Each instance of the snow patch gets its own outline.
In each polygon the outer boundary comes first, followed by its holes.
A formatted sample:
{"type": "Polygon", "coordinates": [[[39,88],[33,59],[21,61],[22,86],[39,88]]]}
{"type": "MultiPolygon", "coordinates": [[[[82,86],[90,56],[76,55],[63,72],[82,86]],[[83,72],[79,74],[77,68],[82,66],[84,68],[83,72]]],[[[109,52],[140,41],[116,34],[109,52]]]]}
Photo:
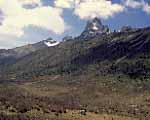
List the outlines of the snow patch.
{"type": "Polygon", "coordinates": [[[49,47],[55,46],[59,44],[60,42],[57,41],[52,43],[51,41],[47,41],[43,43],[49,47]]]}
{"type": "Polygon", "coordinates": [[[98,28],[96,23],[94,23],[92,29],[94,30],[98,30],[100,28],[98,28]]]}

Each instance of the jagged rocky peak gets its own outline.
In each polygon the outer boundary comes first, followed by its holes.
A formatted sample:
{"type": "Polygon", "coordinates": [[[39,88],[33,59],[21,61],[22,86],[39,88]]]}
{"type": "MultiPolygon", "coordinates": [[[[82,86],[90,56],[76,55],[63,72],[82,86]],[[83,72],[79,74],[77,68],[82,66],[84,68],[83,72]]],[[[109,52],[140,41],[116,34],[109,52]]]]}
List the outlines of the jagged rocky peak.
{"type": "Polygon", "coordinates": [[[104,33],[108,33],[109,31],[109,30],[108,26],[103,25],[100,19],[96,17],[96,18],[93,19],[88,21],[84,31],[82,32],[80,37],[86,39],[84,38],[89,38],[94,37],[98,35],[100,35],[104,33]]]}
{"type": "Polygon", "coordinates": [[[92,20],[88,21],[86,26],[85,30],[90,31],[101,31],[103,28],[103,26],[100,19],[96,18],[95,18],[92,20]]]}

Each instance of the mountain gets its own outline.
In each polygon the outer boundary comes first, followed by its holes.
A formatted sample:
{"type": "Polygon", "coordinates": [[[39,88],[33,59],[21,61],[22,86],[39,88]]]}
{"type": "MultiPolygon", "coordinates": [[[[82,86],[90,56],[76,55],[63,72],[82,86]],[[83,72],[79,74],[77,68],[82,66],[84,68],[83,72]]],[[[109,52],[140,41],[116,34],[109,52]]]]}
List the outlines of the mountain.
{"type": "Polygon", "coordinates": [[[138,30],[138,28],[133,28],[130,26],[123,26],[120,31],[121,32],[129,32],[138,30]]]}
{"type": "Polygon", "coordinates": [[[109,33],[109,29],[108,26],[104,26],[99,18],[98,19],[97,17],[93,19],[88,21],[84,31],[83,31],[79,37],[81,39],[85,39],[92,38],[99,35],[109,33]]]}
{"type": "Polygon", "coordinates": [[[54,47],[46,48],[39,50],[28,55],[18,61],[10,67],[7,68],[7,72],[8,71],[22,77],[25,76],[30,76],[30,77],[43,75],[60,74],[65,74],[70,73],[72,74],[78,72],[80,73],[84,71],[88,71],[89,66],[93,66],[95,70],[98,69],[99,74],[123,74],[129,76],[149,76],[150,72],[148,65],[149,56],[150,52],[149,47],[150,49],[150,28],[142,28],[144,29],[139,29],[135,31],[126,32],[122,32],[106,34],[84,40],[79,37],[74,40],[68,41],[63,42],[58,45],[54,47]],[[96,68],[94,67],[96,64],[98,68],[96,68]]]}
{"type": "Polygon", "coordinates": [[[99,74],[123,74],[131,77],[133,74],[133,77],[144,76],[149,76],[150,72],[148,65],[149,65],[150,43],[150,28],[134,29],[130,27],[123,27],[120,32],[116,32],[106,33],[106,28],[101,22],[99,18],[95,18],[87,23],[86,29],[82,32],[80,36],[75,38],[71,38],[71,40],[67,40],[60,43],[60,42],[55,41],[50,38],[46,40],[42,41],[38,43],[8,50],[1,50],[1,61],[0,59],[1,64],[6,63],[11,63],[5,68],[1,67],[7,74],[12,73],[19,77],[24,77],[30,76],[31,78],[35,76],[57,74],[72,74],[89,70],[89,66],[93,66],[95,70],[98,69],[99,74]],[[99,68],[94,67],[96,64],[99,68]],[[56,47],[50,47],[54,45],[56,47]],[[93,31],[92,34],[89,32],[93,31]]]}
{"type": "Polygon", "coordinates": [[[51,39],[53,38],[49,38],[47,39],[34,44],[30,44],[19,47],[12,49],[4,50],[6,49],[1,49],[0,52],[0,65],[9,64],[10,62],[10,64],[15,62],[16,60],[21,58],[38,50],[46,48],[57,45],[60,43],[51,39]]]}
{"type": "MultiPolygon", "coordinates": [[[[51,39],[53,38],[49,38],[47,39],[42,41],[34,44],[30,44],[23,46],[12,49],[6,50],[0,50],[0,66],[1,66],[14,63],[19,59],[41,49],[58,45],[60,42],[53,40],[51,39]]],[[[101,36],[102,34],[106,34],[110,31],[109,30],[108,26],[104,26],[101,22],[102,21],[98,18],[94,18],[93,20],[88,21],[84,31],[83,31],[79,37],[76,38],[79,39],[89,39],[97,36],[101,36]]],[[[70,36],[66,36],[63,40],[64,41],[72,40],[74,39],[70,36]]]]}
{"type": "Polygon", "coordinates": [[[73,39],[73,37],[71,36],[66,36],[61,40],[66,41],[68,41],[73,39]]]}
{"type": "Polygon", "coordinates": [[[51,40],[53,39],[48,39],[44,41],[44,44],[48,47],[50,47],[58,45],[60,42],[59,41],[51,40]]]}

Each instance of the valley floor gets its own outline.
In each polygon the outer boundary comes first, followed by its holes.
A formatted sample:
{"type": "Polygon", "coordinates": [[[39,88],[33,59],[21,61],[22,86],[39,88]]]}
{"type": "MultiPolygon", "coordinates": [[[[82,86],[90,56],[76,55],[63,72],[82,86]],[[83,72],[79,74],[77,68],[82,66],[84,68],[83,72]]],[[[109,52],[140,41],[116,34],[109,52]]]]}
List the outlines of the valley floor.
{"type": "Polygon", "coordinates": [[[0,84],[0,120],[4,120],[7,118],[9,118],[5,120],[149,120],[150,118],[150,99],[149,80],[144,80],[143,82],[139,80],[133,82],[132,80],[122,76],[118,78],[114,76],[104,76],[98,77],[91,75],[85,76],[63,76],[57,75],[55,76],[46,76],[25,81],[19,82],[15,81],[9,82],[5,81],[0,84]],[[86,112],[83,111],[83,113],[79,110],[85,110],[86,112]]]}
{"type": "Polygon", "coordinates": [[[15,120],[20,118],[22,120],[22,119],[25,120],[139,120],[139,119],[131,117],[122,116],[112,115],[105,114],[101,114],[90,112],[86,112],[86,114],[84,115],[81,114],[81,111],[77,110],[67,110],[66,113],[62,113],[60,115],[60,113],[58,114],[54,112],[48,113],[42,114],[44,113],[34,110],[31,111],[27,113],[18,115],[14,113],[10,113],[4,114],[4,112],[2,116],[2,112],[0,118],[1,120],[5,119],[3,120],[7,119],[3,117],[7,117],[9,119],[7,120],[11,120],[15,119],[15,120]]]}

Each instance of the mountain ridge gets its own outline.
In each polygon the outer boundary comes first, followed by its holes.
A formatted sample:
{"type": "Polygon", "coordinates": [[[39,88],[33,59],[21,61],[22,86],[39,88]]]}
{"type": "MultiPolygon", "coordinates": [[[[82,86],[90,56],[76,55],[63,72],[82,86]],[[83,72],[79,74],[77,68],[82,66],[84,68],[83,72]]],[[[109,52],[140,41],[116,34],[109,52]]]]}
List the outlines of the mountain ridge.
{"type": "Polygon", "coordinates": [[[11,49],[0,49],[0,66],[4,64],[11,64],[25,56],[26,56],[38,50],[39,50],[50,47],[50,45],[53,46],[57,45],[60,43],[51,39],[53,38],[47,38],[49,39],[43,40],[41,41],[33,44],[29,44],[22,46],[11,49]]]}
{"type": "MultiPolygon", "coordinates": [[[[123,30],[119,32],[115,32],[107,33],[104,26],[99,19],[95,18],[95,19],[87,23],[84,31],[93,29],[93,25],[95,22],[99,25],[99,29],[95,30],[94,35],[87,37],[83,39],[82,34],[78,37],[59,43],[55,47],[50,47],[46,46],[44,42],[47,40],[36,43],[36,44],[24,46],[19,48],[15,48],[16,51],[21,52],[20,49],[24,51],[30,47],[36,48],[31,51],[25,55],[17,59],[17,58],[10,59],[9,57],[4,59],[4,63],[11,63],[4,65],[6,67],[1,67],[5,73],[9,75],[9,73],[14,74],[19,77],[26,76],[30,76],[31,78],[35,76],[45,75],[60,74],[72,73],[81,71],[87,71],[89,66],[96,64],[98,65],[103,63],[104,61],[108,61],[103,65],[100,66],[106,68],[104,71],[100,68],[99,68],[101,72],[108,71],[104,74],[120,73],[123,74],[128,75],[132,73],[142,75],[145,67],[147,71],[144,75],[148,76],[150,72],[148,67],[145,66],[145,64],[150,64],[143,58],[137,57],[138,55],[144,57],[148,57],[150,53],[150,28],[133,29],[128,27],[123,30]],[[136,56],[138,61],[143,60],[140,70],[135,70],[130,66],[137,66],[130,63],[125,63],[122,61],[132,61],[136,56]],[[121,68],[121,64],[129,64],[125,66],[128,68],[121,68]],[[101,34],[97,34],[98,31],[101,34]]],[[[0,60],[0,61],[3,66],[3,60],[0,60]]],[[[4,51],[6,50],[1,50],[4,51]]]]}
{"type": "MultiPolygon", "coordinates": [[[[56,46],[36,51],[31,54],[24,57],[20,60],[18,61],[10,67],[8,67],[10,71],[14,72],[19,73],[19,76],[23,76],[28,74],[30,76],[39,76],[43,74],[47,75],[56,74],[73,73],[77,71],[84,70],[86,71],[87,67],[91,65],[104,63],[102,62],[107,61],[109,62],[105,62],[110,66],[106,69],[102,72],[107,71],[105,74],[110,73],[110,74],[114,72],[119,73],[127,75],[131,74],[127,72],[133,72],[134,75],[137,71],[131,68],[132,65],[127,63],[122,63],[124,64],[128,64],[127,67],[129,68],[119,68],[122,66],[118,65],[127,60],[130,61],[137,57],[137,59],[138,60],[143,59],[144,61],[147,59],[141,58],[136,56],[140,55],[142,57],[144,53],[144,56],[149,56],[150,52],[148,48],[150,47],[150,28],[144,28],[137,31],[124,32],[112,33],[105,35],[101,35],[91,39],[84,41],[80,39],[79,38],[74,40],[63,42],[56,46]]],[[[140,75],[142,75],[144,70],[145,62],[144,62],[143,62],[141,67],[138,73],[140,75]]],[[[145,73],[146,77],[149,73],[149,68],[146,67],[148,73],[145,73]]]]}

